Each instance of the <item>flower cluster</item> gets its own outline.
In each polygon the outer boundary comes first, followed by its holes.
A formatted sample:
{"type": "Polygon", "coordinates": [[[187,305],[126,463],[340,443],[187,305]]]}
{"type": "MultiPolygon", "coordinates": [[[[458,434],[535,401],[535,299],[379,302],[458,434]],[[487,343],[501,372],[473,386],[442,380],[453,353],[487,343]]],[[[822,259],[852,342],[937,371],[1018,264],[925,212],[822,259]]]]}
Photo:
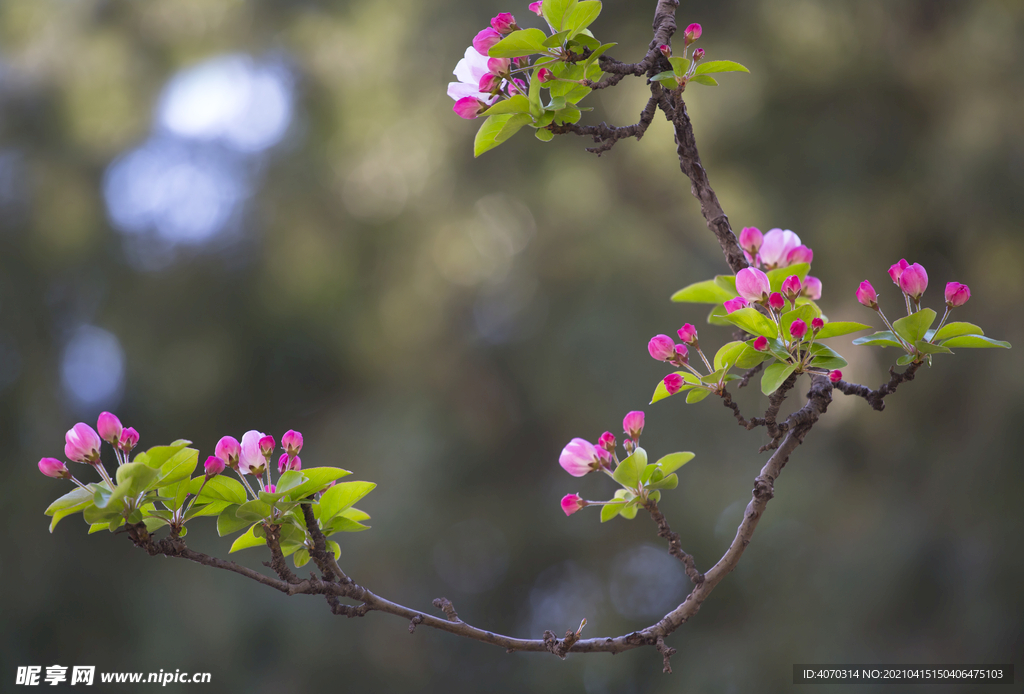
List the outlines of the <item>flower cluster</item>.
{"type": "MultiPolygon", "coordinates": [[[[813,261],[814,251],[802,243],[799,236],[790,230],[773,229],[764,234],[756,227],[746,227],[741,231],[739,242],[747,261],[751,267],[768,271],[805,263],[809,266],[813,261]]],[[[822,282],[815,277],[805,276],[802,281],[797,277],[798,294],[815,301],[821,298],[822,282]]]]}
{"type": "MultiPolygon", "coordinates": [[[[220,472],[227,468],[235,471],[254,499],[258,497],[244,476],[249,475],[254,477],[262,490],[274,493],[276,486],[272,484],[271,469],[276,443],[274,437],[254,429],[243,434],[241,442],[231,436],[224,436],[218,442],[215,448],[215,455],[208,458],[205,465],[208,473],[212,468],[220,472]]],[[[289,430],[283,435],[281,444],[284,451],[279,458],[277,464],[278,473],[282,474],[290,470],[302,470],[302,465],[299,456],[303,443],[302,434],[294,430],[289,430]]]]}
{"type": "Polygon", "coordinates": [[[970,323],[947,322],[953,309],[963,306],[971,297],[970,287],[959,282],[947,282],[944,293],[945,311],[937,327],[930,328],[938,314],[931,309],[921,307],[921,300],[928,287],[929,279],[927,272],[921,264],[902,259],[888,268],[888,275],[903,295],[907,316],[890,322],[879,305],[878,294],[869,280],[862,281],[855,293],[858,302],[875,311],[888,329],[856,340],[853,344],[864,345],[895,346],[907,353],[897,360],[897,364],[930,362],[932,353],[950,353],[952,347],[976,348],[994,347],[1009,348],[1009,343],[985,337],[981,327],[970,323]]]}
{"type": "Polygon", "coordinates": [[[664,44],[657,47],[673,68],[651,77],[652,81],[659,81],[667,88],[684,90],[690,82],[707,86],[717,86],[718,82],[709,74],[725,72],[750,72],[745,67],[736,62],[723,60],[704,62],[705,52],[703,48],[691,47],[702,35],[701,24],[693,23],[688,25],[683,33],[683,51],[674,55],[671,46],[664,44]]]}
{"type": "Polygon", "coordinates": [[[600,470],[622,486],[609,501],[588,501],[576,494],[566,494],[561,501],[561,508],[568,516],[587,506],[594,505],[602,506],[601,521],[606,521],[620,514],[627,518],[633,518],[639,507],[647,504],[648,500],[660,501],[660,490],[675,488],[679,480],[673,472],[694,457],[692,453],[677,453],[666,456],[653,465],[647,465],[646,451],[638,445],[646,421],[643,411],[631,411],[624,417],[622,425],[625,436],[622,445],[628,457],[619,460],[615,435],[607,431],[600,436],[596,444],[581,438],[574,438],[564,447],[558,462],[564,470],[576,478],[600,470]]]}
{"type": "MultiPolygon", "coordinates": [[[[102,412],[98,417],[96,430],[84,422],[79,422],[65,433],[65,457],[73,462],[91,465],[105,482],[113,489],[114,484],[101,460],[101,446],[104,441],[113,447],[118,466],[128,464],[128,457],[139,441],[139,433],[132,427],[123,427],[118,417],[109,412],[102,412]]],[[[55,478],[71,480],[83,490],[86,486],[73,476],[63,461],[55,458],[47,457],[39,461],[38,468],[44,475],[55,478]]]]}

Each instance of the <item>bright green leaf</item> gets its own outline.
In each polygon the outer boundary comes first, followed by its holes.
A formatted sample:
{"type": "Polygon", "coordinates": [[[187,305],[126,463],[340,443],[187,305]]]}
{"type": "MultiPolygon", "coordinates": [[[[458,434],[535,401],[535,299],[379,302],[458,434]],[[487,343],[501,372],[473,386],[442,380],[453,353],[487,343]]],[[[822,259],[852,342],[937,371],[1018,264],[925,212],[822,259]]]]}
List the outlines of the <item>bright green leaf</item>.
{"type": "Polygon", "coordinates": [[[211,500],[220,501],[227,501],[234,504],[246,503],[247,497],[246,489],[237,481],[222,474],[210,479],[203,487],[203,477],[197,477],[191,480],[189,492],[194,495],[199,494],[202,487],[202,492],[199,498],[198,503],[211,500]]]}
{"type": "Polygon", "coordinates": [[[338,483],[326,491],[320,499],[321,519],[329,520],[357,502],[376,487],[376,484],[370,482],[354,481],[355,482],[338,483]]]}
{"type": "Polygon", "coordinates": [[[525,56],[537,53],[545,53],[547,49],[544,44],[548,36],[542,31],[535,28],[528,28],[515,31],[506,36],[488,50],[488,56],[496,58],[509,58],[525,56]]]}
{"type": "Polygon", "coordinates": [[[719,83],[713,78],[707,75],[696,75],[690,78],[689,82],[699,84],[706,86],[719,86],[719,83]]]}
{"type": "Polygon", "coordinates": [[[797,276],[802,283],[810,269],[810,264],[806,263],[798,263],[787,267],[774,269],[766,272],[773,292],[777,292],[781,291],[781,285],[789,276],[797,276]]]}
{"type": "Polygon", "coordinates": [[[952,353],[950,349],[943,345],[932,344],[927,342],[924,340],[919,340],[914,344],[917,351],[924,354],[941,353],[952,353]]]}
{"type": "Polygon", "coordinates": [[[520,94],[516,94],[507,99],[499,101],[489,108],[483,115],[487,116],[507,114],[529,113],[530,109],[529,100],[524,96],[520,94]]]}
{"type": "Polygon", "coordinates": [[[674,473],[669,474],[659,481],[651,483],[647,486],[651,489],[675,489],[678,485],[678,476],[674,473]]]}
{"type": "Polygon", "coordinates": [[[600,522],[603,523],[615,518],[626,504],[625,502],[617,502],[603,505],[601,509],[600,518],[600,522]]]}
{"type": "Polygon", "coordinates": [[[532,119],[529,114],[515,113],[517,114],[505,114],[488,117],[477,132],[474,143],[474,156],[476,157],[500,145],[532,119]]]}
{"type": "Polygon", "coordinates": [[[761,386],[762,392],[766,395],[770,395],[776,391],[796,369],[796,364],[786,364],[781,362],[777,362],[765,368],[761,381],[761,386]]]}
{"type": "Polygon", "coordinates": [[[233,543],[229,551],[231,553],[244,549],[266,545],[266,537],[258,537],[255,533],[255,529],[260,524],[254,524],[242,535],[237,538],[233,543]]]}
{"type": "Polygon", "coordinates": [[[926,308],[893,322],[893,327],[898,334],[905,339],[908,343],[912,344],[923,338],[929,328],[930,328],[936,317],[935,310],[926,308]]]}
{"type": "Polygon", "coordinates": [[[657,461],[656,465],[661,469],[664,474],[668,475],[677,470],[694,458],[695,454],[691,452],[676,452],[664,456],[657,461]]]}
{"type": "Polygon", "coordinates": [[[689,68],[690,62],[688,59],[681,56],[674,56],[669,58],[669,61],[673,68],[673,75],[677,77],[681,77],[685,75],[689,68]]]}
{"type": "Polygon", "coordinates": [[[647,457],[646,452],[642,447],[638,447],[633,454],[629,456],[620,463],[613,473],[613,478],[625,487],[634,488],[638,486],[641,475],[647,463],[647,457]]]}
{"type": "Polygon", "coordinates": [[[572,10],[577,3],[577,0],[543,0],[542,7],[543,16],[551,26],[557,32],[561,31],[564,27],[563,21],[566,14],[572,10]]]}
{"type": "Polygon", "coordinates": [[[713,392],[709,389],[705,388],[694,388],[688,392],[686,399],[686,404],[694,404],[708,397],[713,392]]]}
{"type": "Polygon", "coordinates": [[[770,320],[753,307],[747,307],[736,310],[722,318],[753,335],[764,336],[771,339],[778,337],[778,332],[775,323],[770,320]]]}
{"type": "Polygon", "coordinates": [[[48,530],[52,533],[59,521],[68,516],[81,512],[94,503],[94,490],[90,488],[84,489],[78,487],[60,497],[50,504],[44,512],[46,516],[53,516],[48,530]]]}
{"type": "Polygon", "coordinates": [[[708,280],[696,283],[679,290],[672,295],[671,301],[676,302],[714,304],[720,304],[738,295],[722,287],[714,280],[708,280]]]}
{"type": "Polygon", "coordinates": [[[288,491],[287,498],[292,501],[298,501],[326,488],[332,482],[351,473],[350,471],[333,467],[316,467],[314,468],[303,468],[302,473],[308,480],[288,491]]]}
{"type": "Polygon", "coordinates": [[[815,339],[825,339],[844,335],[872,328],[871,326],[855,322],[837,321],[839,322],[829,322],[816,334],[815,339]]]}
{"type": "Polygon", "coordinates": [[[310,556],[308,551],[309,550],[303,547],[295,551],[293,559],[293,563],[297,569],[301,568],[310,562],[310,556]]]}
{"type": "Polygon", "coordinates": [[[714,369],[718,370],[723,368],[727,365],[734,365],[739,357],[747,347],[746,343],[742,341],[735,341],[727,343],[721,347],[715,355],[713,362],[714,369]]]}
{"type": "Polygon", "coordinates": [[[935,334],[926,334],[926,339],[935,342],[941,342],[947,339],[963,335],[984,335],[984,331],[979,326],[965,322],[951,322],[942,327],[935,334]]]}
{"type": "Polygon", "coordinates": [[[601,12],[602,4],[599,0],[582,0],[566,12],[564,16],[563,23],[561,28],[569,32],[570,38],[574,37],[597,19],[601,12]]]}
{"type": "Polygon", "coordinates": [[[783,335],[788,339],[793,340],[790,330],[792,323],[798,319],[803,320],[809,332],[811,322],[815,316],[815,312],[813,307],[809,305],[803,305],[782,315],[780,320],[783,335]]]}
{"type": "Polygon", "coordinates": [[[224,509],[218,517],[217,522],[218,535],[222,537],[238,531],[251,524],[250,520],[238,518],[236,514],[238,506],[233,504],[224,509]]]}
{"type": "Polygon", "coordinates": [[[1008,349],[1012,347],[1009,342],[997,340],[980,335],[962,335],[945,340],[942,344],[944,347],[953,348],[1000,348],[1008,349]]]}
{"type": "Polygon", "coordinates": [[[875,345],[885,347],[892,347],[903,348],[903,346],[890,331],[880,331],[868,336],[857,338],[852,341],[852,344],[870,346],[875,345]]]}
{"type": "Polygon", "coordinates": [[[549,130],[545,129],[536,129],[535,132],[535,137],[539,140],[545,142],[551,141],[555,135],[549,130]]]}
{"type": "Polygon", "coordinates": [[[695,75],[700,75],[724,72],[744,72],[749,73],[749,70],[744,66],[734,61],[720,60],[699,63],[695,71],[695,75]]]}
{"type": "Polygon", "coordinates": [[[620,515],[628,520],[634,519],[637,514],[638,508],[638,501],[634,500],[626,504],[619,512],[620,515]]]}

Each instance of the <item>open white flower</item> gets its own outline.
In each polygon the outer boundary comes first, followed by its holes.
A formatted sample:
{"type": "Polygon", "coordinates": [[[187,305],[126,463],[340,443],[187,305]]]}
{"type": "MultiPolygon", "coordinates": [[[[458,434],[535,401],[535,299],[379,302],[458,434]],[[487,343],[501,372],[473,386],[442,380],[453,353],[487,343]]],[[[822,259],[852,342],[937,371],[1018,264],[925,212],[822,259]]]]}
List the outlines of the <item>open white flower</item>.
{"type": "Polygon", "coordinates": [[[489,72],[488,64],[489,58],[479,53],[474,47],[470,46],[466,51],[465,56],[457,65],[453,73],[460,81],[449,83],[447,92],[450,97],[457,101],[467,97],[475,98],[487,104],[491,104],[500,97],[485,92],[481,92],[479,87],[481,79],[489,72]]]}

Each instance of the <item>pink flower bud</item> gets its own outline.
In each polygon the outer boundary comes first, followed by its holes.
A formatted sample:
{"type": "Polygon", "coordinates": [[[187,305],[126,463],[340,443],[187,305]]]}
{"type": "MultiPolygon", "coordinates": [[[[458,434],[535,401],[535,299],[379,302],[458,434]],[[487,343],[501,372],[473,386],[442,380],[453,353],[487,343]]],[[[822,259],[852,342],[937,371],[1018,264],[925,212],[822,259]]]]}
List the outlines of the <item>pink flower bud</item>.
{"type": "Polygon", "coordinates": [[[802,286],[799,277],[795,275],[791,275],[784,280],[781,286],[782,293],[792,300],[799,296],[802,290],[802,286]]]}
{"type": "Polygon", "coordinates": [[[547,68],[541,68],[537,73],[537,78],[541,83],[545,83],[550,81],[554,79],[554,75],[552,71],[547,68]]]}
{"type": "Polygon", "coordinates": [[[276,493],[276,485],[270,484],[265,486],[265,490],[267,493],[272,494],[276,493]]]}
{"type": "Polygon", "coordinates": [[[479,32],[474,38],[472,44],[475,49],[482,55],[487,55],[490,48],[496,44],[502,39],[502,35],[492,27],[487,27],[479,32]]]}
{"type": "Polygon", "coordinates": [[[140,437],[138,432],[132,427],[128,427],[122,430],[118,446],[124,453],[129,453],[134,449],[138,442],[140,437]]]}
{"type": "Polygon", "coordinates": [[[773,309],[777,311],[781,311],[785,306],[785,299],[781,293],[777,292],[773,292],[769,298],[769,306],[773,309]]]}
{"type": "Polygon", "coordinates": [[[264,435],[259,441],[258,443],[261,454],[266,458],[268,462],[276,446],[275,439],[269,435],[264,435]]]}
{"type": "Polygon", "coordinates": [[[764,235],[764,239],[760,249],[761,260],[768,269],[784,266],[790,252],[801,244],[800,238],[793,231],[776,228],[771,230],[764,235]]]}
{"type": "Polygon", "coordinates": [[[502,78],[492,73],[485,73],[480,79],[478,86],[480,92],[487,93],[496,91],[500,86],[502,82],[502,78]]]}
{"type": "Polygon", "coordinates": [[[910,265],[906,259],[901,259],[900,261],[889,268],[888,273],[894,284],[899,285],[899,279],[903,272],[910,265]]]}
{"type": "Polygon", "coordinates": [[[478,117],[490,107],[486,104],[475,97],[466,96],[457,100],[453,107],[453,111],[462,118],[467,119],[474,119],[478,117]]]}
{"type": "Polygon", "coordinates": [[[602,459],[598,449],[592,443],[580,438],[574,438],[563,450],[559,458],[559,464],[570,474],[577,477],[581,477],[594,470],[599,469],[602,465],[602,459]]]}
{"type": "Polygon", "coordinates": [[[661,53],[667,58],[671,57],[672,53],[670,45],[665,44],[661,44],[658,48],[661,53]]]}
{"type": "Polygon", "coordinates": [[[856,297],[858,302],[865,306],[873,309],[877,309],[877,294],[870,282],[864,279],[860,284],[856,293],[856,297]]]}
{"type": "Polygon", "coordinates": [[[736,298],[725,301],[724,305],[727,315],[737,310],[747,307],[750,303],[742,297],[736,297],[736,298]]]}
{"type": "Polygon", "coordinates": [[[694,63],[698,62],[704,58],[705,52],[703,48],[697,48],[693,53],[692,57],[694,63]]]}
{"type": "Polygon", "coordinates": [[[693,324],[686,323],[676,332],[682,342],[686,344],[692,344],[696,342],[697,338],[697,330],[693,324]]]}
{"type": "Polygon", "coordinates": [[[964,284],[956,282],[950,282],[946,284],[945,293],[945,298],[948,307],[952,308],[962,306],[970,299],[971,295],[969,287],[964,284]]]}
{"type": "Polygon", "coordinates": [[[604,448],[596,447],[597,454],[601,462],[601,466],[611,471],[614,458],[611,452],[604,448]]]}
{"type": "Polygon", "coordinates": [[[84,423],[77,423],[72,429],[68,430],[65,437],[66,441],[65,452],[66,457],[75,462],[94,464],[99,462],[101,442],[100,436],[88,425],[84,423]]]}
{"type": "Polygon", "coordinates": [[[899,285],[902,291],[916,300],[920,298],[926,290],[928,283],[928,277],[924,267],[917,263],[913,263],[904,269],[899,278],[899,285]]]}
{"type": "Polygon", "coordinates": [[[576,494],[568,494],[561,499],[561,507],[564,513],[569,516],[586,506],[586,502],[576,494]]]}
{"type": "Polygon", "coordinates": [[[802,319],[795,319],[790,326],[790,333],[793,338],[800,339],[806,335],[807,331],[807,325],[802,319]]]}
{"type": "Polygon", "coordinates": [[[800,244],[788,252],[786,259],[786,265],[791,265],[799,263],[812,263],[813,259],[813,251],[805,245],[800,244]]]}
{"type": "MultiPolygon", "coordinates": [[[[627,455],[631,455],[635,450],[636,446],[636,442],[627,438],[623,440],[623,446],[627,454],[627,455]]],[[[676,390],[672,393],[677,392],[676,390]]]]}
{"type": "Polygon", "coordinates": [[[760,336],[754,340],[753,347],[756,350],[762,352],[768,350],[768,342],[767,338],[763,336],[760,336]]]}
{"type": "Polygon", "coordinates": [[[511,59],[505,58],[489,58],[487,62],[487,68],[489,73],[496,75],[501,75],[507,73],[510,68],[512,62],[511,59]]]}
{"type": "Polygon", "coordinates": [[[509,95],[515,95],[520,94],[525,96],[528,92],[528,88],[524,80],[516,77],[508,87],[509,95]]]}
{"type": "Polygon", "coordinates": [[[748,267],[740,270],[736,275],[736,289],[740,296],[751,302],[759,302],[767,299],[771,290],[770,281],[765,273],[757,269],[748,267]]]}
{"type": "Polygon", "coordinates": [[[623,426],[624,432],[631,438],[635,440],[639,438],[642,433],[644,427],[645,417],[644,412],[640,411],[631,411],[625,417],[623,421],[623,426]]]}
{"type": "Polygon", "coordinates": [[[842,372],[839,370],[832,370],[829,374],[829,378],[830,382],[834,384],[838,382],[842,379],[842,372]]]}
{"type": "Polygon", "coordinates": [[[267,459],[260,447],[261,440],[267,436],[256,430],[250,430],[243,435],[240,447],[238,463],[238,468],[241,473],[259,475],[266,469],[267,459]]]}
{"type": "Polygon", "coordinates": [[[819,300],[822,294],[822,284],[820,279],[809,275],[805,277],[802,295],[814,301],[819,300]]]}
{"type": "Polygon", "coordinates": [[[538,2],[533,2],[529,4],[528,9],[533,12],[539,16],[543,16],[542,7],[542,1],[536,1],[538,2]]]}
{"type": "Polygon", "coordinates": [[[116,445],[119,440],[123,428],[121,422],[114,414],[104,411],[99,415],[97,423],[97,430],[101,438],[112,445],[116,445]]]}
{"type": "Polygon", "coordinates": [[[41,473],[49,477],[60,479],[70,478],[71,475],[66,466],[62,461],[54,458],[42,458],[37,465],[41,473]]]}
{"type": "Polygon", "coordinates": [[[301,459],[296,455],[290,455],[287,453],[283,453],[279,459],[278,466],[279,474],[289,470],[301,470],[301,459]]]}
{"type": "Polygon", "coordinates": [[[510,33],[518,28],[514,17],[511,13],[503,12],[491,19],[490,26],[496,31],[502,34],[510,33]]]}
{"type": "Polygon", "coordinates": [[[215,456],[209,456],[204,464],[205,473],[207,477],[213,477],[222,473],[226,466],[225,462],[222,458],[215,456]]]}
{"type": "Polygon", "coordinates": [[[669,362],[678,365],[684,365],[688,363],[688,349],[686,345],[678,344],[674,346],[675,357],[669,362]]]}
{"type": "Polygon", "coordinates": [[[684,382],[682,377],[678,374],[673,373],[664,377],[663,382],[665,385],[667,392],[671,395],[678,393],[681,389],[684,382]]]}
{"type": "Polygon", "coordinates": [[[294,430],[289,430],[283,435],[281,444],[283,448],[289,456],[294,456],[300,454],[303,444],[303,438],[301,433],[294,430]]]}
{"type": "Polygon", "coordinates": [[[811,326],[812,330],[816,332],[822,329],[825,324],[823,319],[819,317],[815,317],[811,322],[811,326]]]}
{"type": "Polygon", "coordinates": [[[762,245],[764,238],[760,230],[754,227],[744,227],[740,233],[739,242],[740,247],[752,254],[756,254],[762,245]]]}
{"type": "Polygon", "coordinates": [[[673,340],[666,335],[660,334],[655,336],[649,341],[648,348],[650,356],[659,361],[669,361],[675,354],[675,344],[673,340]]]}
{"type": "Polygon", "coordinates": [[[701,25],[697,23],[693,23],[686,27],[684,34],[684,39],[686,44],[690,44],[699,39],[702,33],[701,25]]]}
{"type": "Polygon", "coordinates": [[[743,253],[746,260],[751,266],[756,267],[760,267],[761,263],[761,259],[759,254],[752,254],[744,249],[743,253]]]}
{"type": "Polygon", "coordinates": [[[224,461],[227,466],[233,469],[237,469],[240,451],[240,444],[234,437],[228,436],[224,436],[217,443],[215,449],[215,456],[224,461]]]}
{"type": "Polygon", "coordinates": [[[614,435],[610,432],[606,431],[599,438],[597,446],[614,453],[616,446],[616,440],[614,435]]]}

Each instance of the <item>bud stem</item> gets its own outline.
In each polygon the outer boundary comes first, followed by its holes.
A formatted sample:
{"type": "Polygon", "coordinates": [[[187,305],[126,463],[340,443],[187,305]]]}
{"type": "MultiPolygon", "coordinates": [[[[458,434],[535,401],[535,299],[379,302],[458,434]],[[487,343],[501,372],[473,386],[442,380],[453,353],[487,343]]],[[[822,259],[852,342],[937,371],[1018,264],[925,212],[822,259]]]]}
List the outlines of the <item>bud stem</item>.
{"type": "Polygon", "coordinates": [[[696,350],[704,363],[708,370],[708,374],[712,374],[714,370],[702,351],[698,346],[696,350]]]}
{"type": "Polygon", "coordinates": [[[97,462],[93,464],[94,467],[103,479],[108,484],[110,489],[113,490],[115,486],[112,480],[106,470],[101,461],[97,460],[97,462]]]}
{"type": "Polygon", "coordinates": [[[83,484],[73,476],[68,477],[79,487],[84,490],[89,491],[87,486],[83,484]]]}
{"type": "Polygon", "coordinates": [[[907,344],[899,334],[895,330],[882,311],[880,306],[876,306],[876,310],[886,326],[895,338],[903,346],[905,350],[910,351],[910,349],[907,344]]]}
{"type": "Polygon", "coordinates": [[[936,328],[931,339],[927,342],[932,343],[934,340],[935,335],[943,327],[947,320],[951,312],[951,307],[947,306],[943,316],[939,324],[936,328]]]}
{"type": "Polygon", "coordinates": [[[246,488],[253,499],[258,499],[258,495],[254,491],[250,485],[245,478],[244,474],[240,470],[236,469],[235,471],[239,476],[243,484],[246,488]]]}

